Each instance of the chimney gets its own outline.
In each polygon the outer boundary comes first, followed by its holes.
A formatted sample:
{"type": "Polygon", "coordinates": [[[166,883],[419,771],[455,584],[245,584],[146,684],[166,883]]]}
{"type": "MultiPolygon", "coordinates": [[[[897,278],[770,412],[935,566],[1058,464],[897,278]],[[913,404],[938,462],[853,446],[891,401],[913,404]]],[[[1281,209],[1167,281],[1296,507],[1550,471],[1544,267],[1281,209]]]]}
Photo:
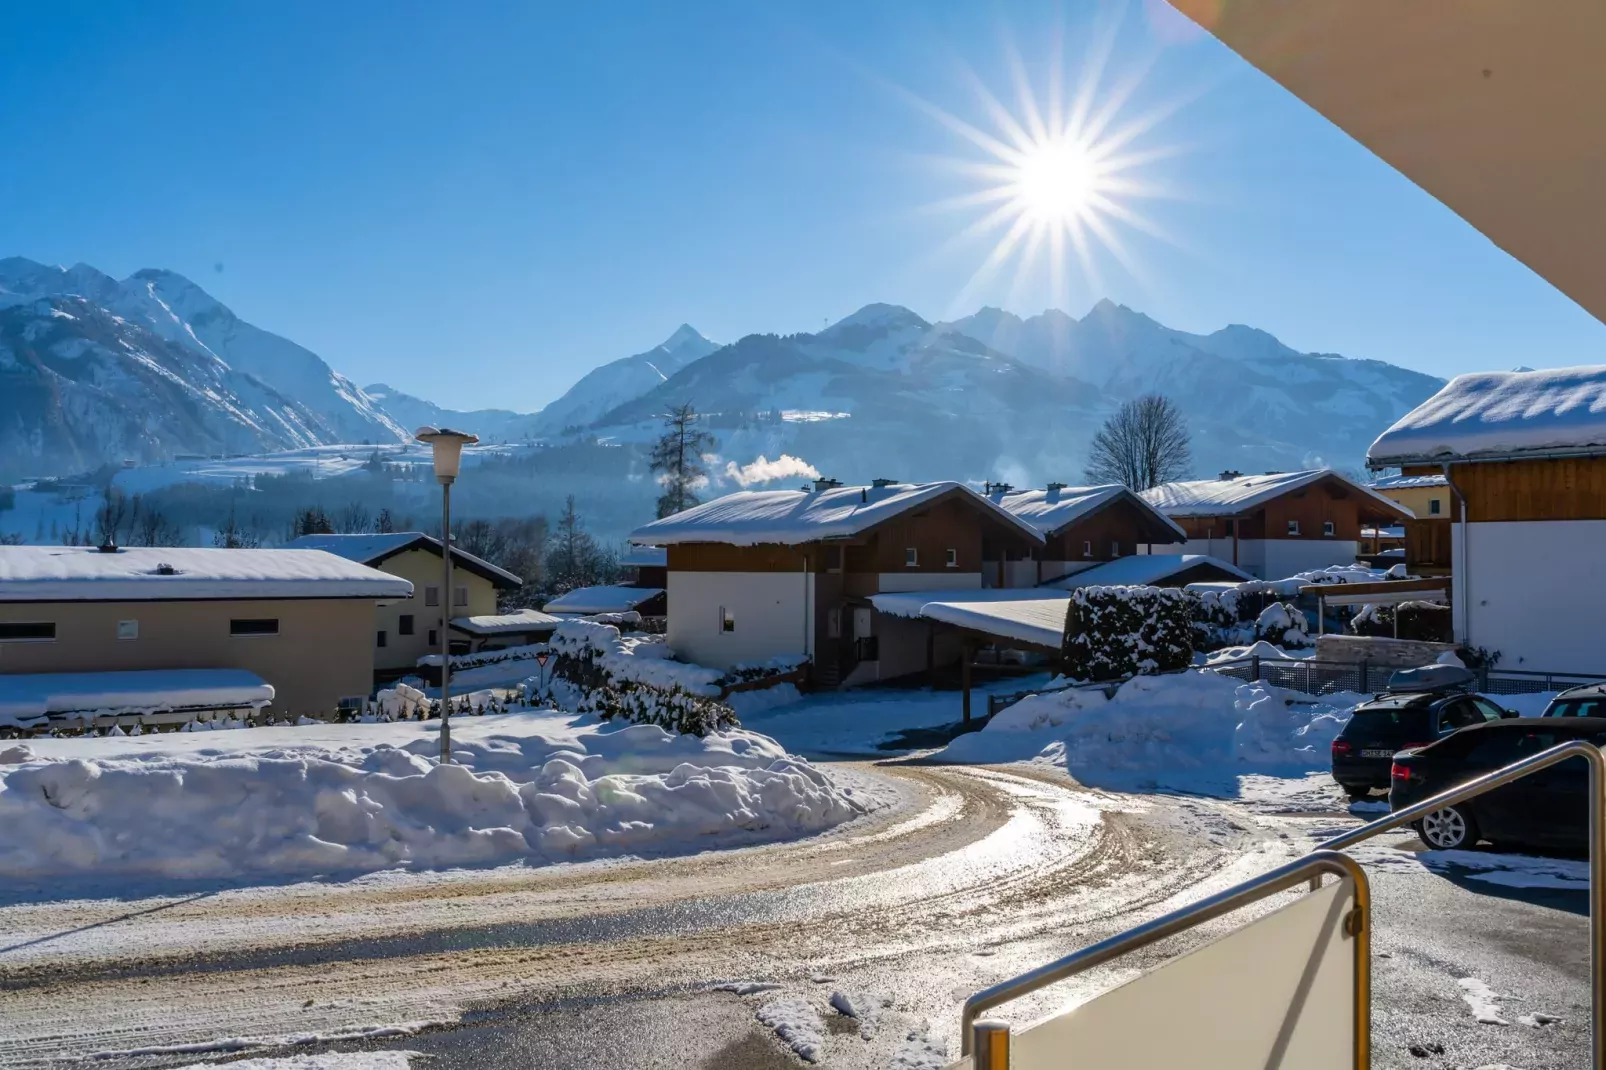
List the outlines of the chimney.
{"type": "Polygon", "coordinates": [[[878,489],[898,484],[898,479],[877,478],[872,480],[872,487],[878,489]]]}
{"type": "Polygon", "coordinates": [[[1005,482],[987,482],[985,485],[985,495],[999,494],[1000,495],[1007,494],[1013,491],[1013,486],[1005,482]]]}
{"type": "Polygon", "coordinates": [[[1222,481],[1236,480],[1242,477],[1243,473],[1236,470],[1223,470],[1217,478],[1222,481]]]}
{"type": "Polygon", "coordinates": [[[814,479],[814,490],[818,492],[841,487],[842,485],[841,481],[833,478],[822,478],[814,479]]]}
{"type": "Polygon", "coordinates": [[[1047,493],[1056,494],[1066,488],[1068,484],[1061,482],[1049,482],[1046,486],[1047,493]]]}

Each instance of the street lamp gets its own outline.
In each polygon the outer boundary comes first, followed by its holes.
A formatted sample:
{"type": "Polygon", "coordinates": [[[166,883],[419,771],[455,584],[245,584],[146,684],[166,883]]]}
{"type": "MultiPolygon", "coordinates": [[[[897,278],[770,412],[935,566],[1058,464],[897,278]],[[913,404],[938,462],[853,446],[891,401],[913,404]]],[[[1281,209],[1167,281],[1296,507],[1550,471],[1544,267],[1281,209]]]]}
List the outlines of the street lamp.
{"type": "Polygon", "coordinates": [[[416,431],[415,440],[432,445],[434,473],[443,490],[442,534],[443,588],[440,602],[441,614],[440,637],[441,671],[441,763],[451,763],[449,722],[450,712],[450,619],[453,600],[450,514],[450,489],[460,470],[462,447],[479,441],[476,435],[448,429],[425,426],[416,431]]]}

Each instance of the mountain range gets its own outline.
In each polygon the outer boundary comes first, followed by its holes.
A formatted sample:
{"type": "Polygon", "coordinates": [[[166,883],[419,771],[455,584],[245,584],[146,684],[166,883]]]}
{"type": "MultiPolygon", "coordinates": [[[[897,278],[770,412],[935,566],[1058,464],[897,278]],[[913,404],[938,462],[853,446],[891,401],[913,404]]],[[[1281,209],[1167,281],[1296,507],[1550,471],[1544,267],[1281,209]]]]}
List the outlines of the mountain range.
{"type": "Polygon", "coordinates": [[[799,458],[789,471],[816,470],[846,479],[1000,478],[1017,483],[1079,479],[1089,440],[1101,421],[1124,400],[1153,391],[1173,397],[1190,420],[1197,473],[1357,464],[1374,435],[1443,385],[1440,379],[1381,362],[1294,351],[1266,332],[1237,324],[1204,336],[1175,330],[1127,307],[1102,300],[1081,320],[1054,309],[1026,319],[992,307],[952,322],[932,323],[900,305],[872,304],[815,334],[750,335],[723,346],[684,324],[656,348],[597,367],[540,412],[444,409],[382,382],[359,388],[309,350],[248,323],[180,274],[147,268],[119,281],[83,264],[65,269],[14,258],[0,260],[0,479],[81,472],[106,464],[155,462],[178,455],[258,452],[320,444],[401,441],[420,424],[449,424],[491,439],[641,445],[657,434],[666,406],[691,401],[717,437],[715,477],[761,456],[799,458]]]}

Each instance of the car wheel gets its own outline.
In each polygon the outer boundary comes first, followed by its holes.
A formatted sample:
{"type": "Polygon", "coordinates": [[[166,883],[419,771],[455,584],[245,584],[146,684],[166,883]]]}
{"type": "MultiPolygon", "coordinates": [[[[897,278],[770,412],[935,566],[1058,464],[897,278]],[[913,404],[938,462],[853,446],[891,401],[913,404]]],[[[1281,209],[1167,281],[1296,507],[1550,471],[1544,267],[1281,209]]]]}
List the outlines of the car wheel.
{"type": "Polygon", "coordinates": [[[1417,831],[1424,844],[1433,850],[1447,850],[1469,848],[1476,844],[1478,837],[1476,826],[1470,814],[1460,806],[1452,806],[1427,814],[1417,825],[1417,831]]]}

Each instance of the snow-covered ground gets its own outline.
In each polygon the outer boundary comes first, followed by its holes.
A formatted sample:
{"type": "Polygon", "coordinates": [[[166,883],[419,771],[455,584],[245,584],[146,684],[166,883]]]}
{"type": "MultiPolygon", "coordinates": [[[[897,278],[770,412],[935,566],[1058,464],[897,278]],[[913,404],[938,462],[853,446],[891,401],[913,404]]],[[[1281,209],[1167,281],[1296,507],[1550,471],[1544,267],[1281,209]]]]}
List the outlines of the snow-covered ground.
{"type": "Polygon", "coordinates": [[[570,713],[528,711],[454,720],[452,766],[438,764],[438,722],[291,726],[225,733],[41,740],[0,750],[0,872],[9,883],[126,878],[240,880],[398,868],[557,862],[596,857],[679,853],[807,835],[836,826],[884,803],[861,784],[841,784],[765,735],[739,729],[699,737],[671,734],[653,725],[614,725],[570,713]]]}

